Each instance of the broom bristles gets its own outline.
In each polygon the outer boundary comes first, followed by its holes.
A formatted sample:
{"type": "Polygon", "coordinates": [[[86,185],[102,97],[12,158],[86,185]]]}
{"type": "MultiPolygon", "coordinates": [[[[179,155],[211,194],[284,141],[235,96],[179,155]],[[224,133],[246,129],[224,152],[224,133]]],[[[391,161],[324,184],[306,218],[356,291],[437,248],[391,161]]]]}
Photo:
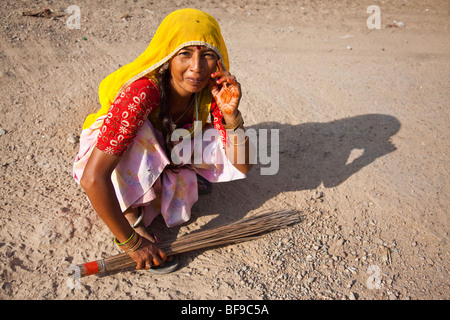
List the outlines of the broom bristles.
{"type": "MultiPolygon", "coordinates": [[[[265,233],[284,228],[301,221],[301,217],[298,212],[289,210],[279,210],[281,211],[268,212],[255,216],[250,217],[206,230],[200,230],[184,235],[173,241],[163,241],[157,245],[162,250],[169,256],[196,250],[220,246],[252,240],[259,238],[265,233]]],[[[80,269],[81,276],[84,276],[101,272],[108,272],[128,268],[136,265],[136,262],[130,257],[128,253],[122,253],[117,255],[93,262],[77,265],[80,269]],[[93,268],[91,268],[94,263],[98,264],[93,268]]]]}

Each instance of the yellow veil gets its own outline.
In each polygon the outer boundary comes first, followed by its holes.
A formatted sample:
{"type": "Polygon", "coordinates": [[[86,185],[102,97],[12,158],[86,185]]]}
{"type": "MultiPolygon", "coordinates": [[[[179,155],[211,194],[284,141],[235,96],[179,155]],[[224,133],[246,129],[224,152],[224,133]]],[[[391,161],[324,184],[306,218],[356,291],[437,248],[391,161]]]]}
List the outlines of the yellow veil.
{"type": "MultiPolygon", "coordinates": [[[[171,57],[184,47],[188,46],[197,45],[205,46],[215,51],[228,71],[229,63],[227,50],[218,23],[213,17],[206,13],[196,9],[192,9],[188,8],[175,11],[169,14],[161,23],[147,48],[137,59],[121,68],[109,75],[100,83],[99,90],[99,98],[101,105],[101,109],[96,113],[89,115],[84,122],[83,129],[89,128],[96,120],[99,116],[106,115],[115,98],[133,82],[138,79],[144,76],[151,78],[158,72],[158,68],[171,59],[171,57]]],[[[198,99],[198,120],[202,120],[204,125],[210,111],[212,96],[208,86],[202,90],[198,99]]]]}

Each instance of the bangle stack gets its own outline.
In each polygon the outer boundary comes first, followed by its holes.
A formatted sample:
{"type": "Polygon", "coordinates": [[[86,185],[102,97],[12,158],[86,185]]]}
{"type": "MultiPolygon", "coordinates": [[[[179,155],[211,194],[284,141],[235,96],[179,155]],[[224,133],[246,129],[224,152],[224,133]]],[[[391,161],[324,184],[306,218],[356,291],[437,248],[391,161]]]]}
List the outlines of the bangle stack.
{"type": "Polygon", "coordinates": [[[239,110],[237,116],[235,120],[232,124],[223,124],[223,128],[228,131],[229,130],[235,131],[242,126],[243,126],[244,122],[244,121],[241,114],[239,110]]]}
{"type": "Polygon", "coordinates": [[[128,252],[133,252],[139,249],[139,248],[142,243],[142,237],[137,233],[133,230],[133,232],[128,240],[120,244],[115,236],[114,239],[115,244],[119,246],[123,251],[128,252]]]}
{"type": "Polygon", "coordinates": [[[227,139],[230,144],[230,145],[235,146],[241,146],[245,144],[248,139],[248,136],[245,136],[244,140],[239,143],[230,142],[232,141],[230,140],[229,136],[227,136],[227,139]]]}

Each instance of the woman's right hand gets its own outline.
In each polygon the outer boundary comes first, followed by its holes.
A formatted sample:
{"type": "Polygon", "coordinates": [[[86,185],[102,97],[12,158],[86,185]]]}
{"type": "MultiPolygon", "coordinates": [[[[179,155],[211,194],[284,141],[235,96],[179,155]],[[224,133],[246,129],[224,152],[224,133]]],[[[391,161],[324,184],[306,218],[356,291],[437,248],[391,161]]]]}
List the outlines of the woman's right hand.
{"type": "Polygon", "coordinates": [[[167,257],[165,253],[154,243],[143,237],[142,238],[142,243],[140,247],[136,251],[128,253],[133,260],[137,263],[136,269],[144,269],[146,270],[151,267],[155,267],[161,265],[166,261],[167,257]]]}

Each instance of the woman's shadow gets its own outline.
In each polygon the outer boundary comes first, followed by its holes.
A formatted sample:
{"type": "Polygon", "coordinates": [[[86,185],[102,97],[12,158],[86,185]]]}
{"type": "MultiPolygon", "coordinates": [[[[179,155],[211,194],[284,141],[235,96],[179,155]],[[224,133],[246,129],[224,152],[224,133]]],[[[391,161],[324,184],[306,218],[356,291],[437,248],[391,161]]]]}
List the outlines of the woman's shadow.
{"type": "MultiPolygon", "coordinates": [[[[379,114],[366,114],[323,123],[306,123],[298,125],[281,124],[274,122],[267,122],[247,127],[247,131],[253,130],[260,133],[267,129],[267,135],[268,147],[257,145],[258,153],[265,153],[271,161],[265,165],[257,163],[244,180],[240,180],[224,183],[213,184],[213,191],[209,196],[201,197],[193,209],[193,219],[206,215],[218,215],[203,228],[241,219],[250,211],[258,209],[269,200],[275,197],[280,193],[290,191],[313,190],[322,185],[327,188],[336,187],[345,181],[352,175],[378,158],[397,150],[390,139],[400,130],[400,123],[394,116],[379,114]],[[273,137],[274,129],[279,131],[279,144],[273,137]],[[271,175],[262,175],[263,167],[267,171],[276,171],[271,175]],[[271,154],[271,149],[279,149],[279,155],[271,154]]],[[[258,136],[258,144],[262,141],[258,136]]],[[[272,208],[276,210],[282,208],[272,208]]]]}
{"type": "MultiPolygon", "coordinates": [[[[192,209],[191,220],[182,226],[188,226],[189,232],[208,229],[223,224],[242,219],[251,211],[260,209],[268,200],[272,199],[282,192],[292,191],[311,190],[318,188],[322,183],[325,188],[335,187],[346,181],[349,177],[377,159],[396,150],[390,138],[400,130],[400,123],[394,116],[379,114],[366,114],[323,123],[306,123],[298,125],[281,124],[274,122],[267,122],[247,127],[247,131],[256,131],[259,135],[267,129],[267,147],[261,144],[260,136],[258,136],[258,161],[263,153],[271,162],[264,164],[257,163],[244,180],[238,180],[230,182],[213,184],[212,194],[200,197],[192,209]],[[199,223],[201,217],[214,216],[206,223],[199,223]],[[263,175],[264,168],[276,174],[263,175]],[[277,152],[270,153],[272,149],[279,152],[277,158],[277,152]],[[278,132],[279,139],[273,139],[278,132]]],[[[169,239],[176,239],[178,232],[178,227],[164,232],[169,239]]],[[[154,223],[163,228],[161,220],[154,223]]],[[[280,206],[272,210],[285,209],[280,206]]]]}

